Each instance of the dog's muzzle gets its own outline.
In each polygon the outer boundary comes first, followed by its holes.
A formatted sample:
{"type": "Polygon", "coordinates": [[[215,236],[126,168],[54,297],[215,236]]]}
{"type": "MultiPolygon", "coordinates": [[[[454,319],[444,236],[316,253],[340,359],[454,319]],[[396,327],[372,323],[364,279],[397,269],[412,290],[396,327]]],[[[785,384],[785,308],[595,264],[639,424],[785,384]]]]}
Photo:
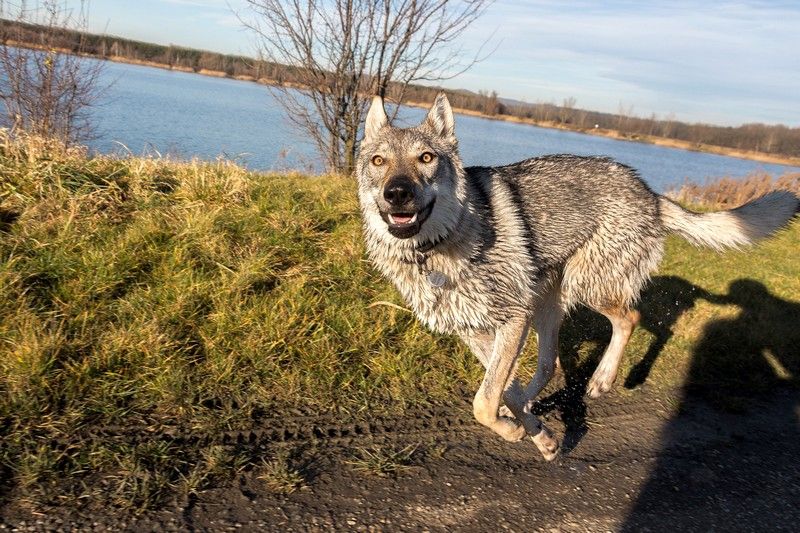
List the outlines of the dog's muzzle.
{"type": "Polygon", "coordinates": [[[428,218],[432,212],[435,203],[435,199],[418,211],[404,211],[388,212],[380,211],[381,218],[387,223],[389,233],[397,238],[404,239],[412,237],[419,233],[423,224],[428,218]]]}
{"type": "Polygon", "coordinates": [[[416,184],[406,176],[401,175],[393,178],[385,185],[383,192],[383,199],[389,209],[379,209],[381,216],[388,226],[388,230],[394,237],[403,239],[411,237],[419,233],[422,225],[431,214],[435,200],[420,208],[417,207],[418,190],[416,184]]]}

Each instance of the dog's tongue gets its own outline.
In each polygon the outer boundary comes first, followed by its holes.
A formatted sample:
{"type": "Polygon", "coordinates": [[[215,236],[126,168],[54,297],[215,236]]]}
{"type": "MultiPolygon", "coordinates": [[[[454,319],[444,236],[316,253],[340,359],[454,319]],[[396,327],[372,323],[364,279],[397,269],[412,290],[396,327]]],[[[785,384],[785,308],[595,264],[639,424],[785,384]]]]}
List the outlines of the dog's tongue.
{"type": "Polygon", "coordinates": [[[409,223],[412,219],[413,218],[413,214],[393,214],[392,217],[394,223],[399,224],[405,224],[409,223]]]}

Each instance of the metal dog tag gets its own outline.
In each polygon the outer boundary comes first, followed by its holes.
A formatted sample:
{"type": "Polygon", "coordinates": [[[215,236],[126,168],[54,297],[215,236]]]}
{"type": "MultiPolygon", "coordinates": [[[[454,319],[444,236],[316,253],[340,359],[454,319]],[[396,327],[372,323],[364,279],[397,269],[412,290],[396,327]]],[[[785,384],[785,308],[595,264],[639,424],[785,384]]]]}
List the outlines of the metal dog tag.
{"type": "Polygon", "coordinates": [[[448,279],[444,273],[439,271],[433,270],[427,274],[427,279],[431,286],[435,288],[441,288],[447,283],[448,279]]]}

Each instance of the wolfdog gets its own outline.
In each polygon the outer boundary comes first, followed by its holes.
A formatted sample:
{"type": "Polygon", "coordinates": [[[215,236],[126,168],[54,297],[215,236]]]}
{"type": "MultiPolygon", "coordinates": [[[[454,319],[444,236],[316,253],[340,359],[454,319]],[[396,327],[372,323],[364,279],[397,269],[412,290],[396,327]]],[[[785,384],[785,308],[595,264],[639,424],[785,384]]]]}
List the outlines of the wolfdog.
{"type": "Polygon", "coordinates": [[[606,316],[612,325],[612,338],[588,384],[587,393],[594,398],[609,390],[615,380],[623,350],[640,316],[633,306],[662,255],[664,237],[674,232],[695,244],[719,249],[739,247],[767,236],[786,224],[798,211],[799,198],[788,192],[773,192],[731,211],[696,214],[651,191],[633,169],[607,158],[558,155],[539,157],[500,167],[464,167],[459,155],[452,110],[445,94],[440,94],[420,126],[403,129],[390,126],[381,97],[375,97],[367,114],[364,139],[359,148],[356,171],[368,255],[380,271],[393,282],[420,320],[436,331],[458,334],[485,367],[485,375],[472,403],[475,419],[510,442],[530,437],[546,460],[553,460],[559,449],[552,432],[531,412],[531,405],[555,372],[559,328],[566,312],[581,304],[606,316]],[[535,374],[525,387],[515,377],[516,363],[532,324],[538,336],[538,360],[535,374]]]}

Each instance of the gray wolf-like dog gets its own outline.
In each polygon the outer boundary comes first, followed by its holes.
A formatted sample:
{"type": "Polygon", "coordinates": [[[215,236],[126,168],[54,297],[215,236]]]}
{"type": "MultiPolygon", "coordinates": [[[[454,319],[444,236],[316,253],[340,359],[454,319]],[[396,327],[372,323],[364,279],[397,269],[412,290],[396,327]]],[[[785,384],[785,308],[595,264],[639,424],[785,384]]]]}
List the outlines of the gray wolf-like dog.
{"type": "Polygon", "coordinates": [[[532,403],[555,373],[559,328],[566,312],[580,304],[605,315],[612,324],[612,338],[588,385],[588,394],[594,398],[610,389],[616,377],[622,353],[640,316],[634,307],[645,284],[661,259],[665,235],[675,233],[695,244],[720,249],[743,246],[767,236],[786,224],[798,212],[798,198],[789,192],[773,192],[731,211],[696,214],[651,191],[632,169],[607,158],[558,155],[535,158],[500,167],[464,167],[459,155],[452,110],[445,94],[440,94],[420,126],[403,129],[389,126],[382,99],[375,97],[368,112],[356,170],[368,254],[379,270],[393,282],[420,320],[436,331],[459,335],[485,367],[485,375],[472,403],[476,420],[510,442],[529,437],[548,461],[556,457],[559,442],[531,411],[532,403]],[[527,386],[515,378],[516,362],[532,325],[538,337],[538,361],[535,373],[527,386]]]}

